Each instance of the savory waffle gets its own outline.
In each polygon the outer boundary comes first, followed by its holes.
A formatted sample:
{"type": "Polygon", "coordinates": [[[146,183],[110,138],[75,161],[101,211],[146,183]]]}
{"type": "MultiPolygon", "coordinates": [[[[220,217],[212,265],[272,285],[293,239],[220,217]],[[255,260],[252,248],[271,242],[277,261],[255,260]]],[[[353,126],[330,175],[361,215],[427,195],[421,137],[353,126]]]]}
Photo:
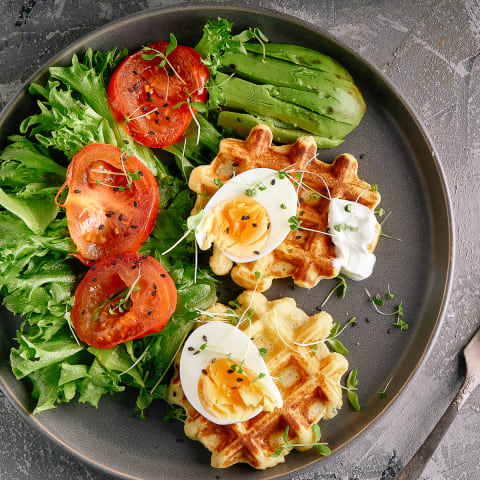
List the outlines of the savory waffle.
{"type": "MultiPolygon", "coordinates": [[[[211,463],[213,467],[224,468],[240,462],[247,463],[258,469],[264,469],[285,461],[285,456],[290,450],[285,448],[279,456],[272,456],[284,443],[283,437],[286,427],[289,427],[288,439],[291,444],[310,444],[316,441],[311,427],[320,420],[332,418],[342,405],[342,392],[339,381],[349,366],[343,355],[329,351],[325,343],[319,343],[315,346],[299,346],[294,343],[304,344],[321,341],[328,336],[332,327],[332,317],[324,311],[310,317],[297,307],[293,298],[284,298],[270,302],[263,294],[245,291],[237,299],[242,306],[234,311],[240,316],[248,304],[252,313],[251,322],[242,322],[240,328],[252,339],[256,346],[267,350],[265,361],[270,374],[275,380],[283,399],[283,407],[270,412],[263,412],[247,421],[230,425],[217,425],[207,420],[192,407],[184,395],[179,375],[180,352],[175,361],[175,373],[168,390],[168,401],[186,408],[185,434],[191,439],[198,440],[212,452],[211,463]]],[[[221,314],[230,309],[222,304],[217,304],[209,310],[216,320],[226,320],[221,314]]],[[[300,450],[308,450],[310,446],[296,448],[300,450]]],[[[209,319],[204,316],[199,320],[209,319]]]]}
{"type": "MultiPolygon", "coordinates": [[[[317,147],[312,137],[301,137],[292,145],[272,146],[272,132],[266,124],[254,127],[246,140],[225,139],[221,142],[219,152],[211,164],[197,167],[192,171],[189,182],[189,187],[198,194],[193,213],[197,212],[218,189],[215,180],[228,181],[232,176],[254,168],[270,168],[280,171],[287,171],[295,185],[295,175],[303,175],[301,185],[298,189],[298,205],[297,216],[302,222],[302,227],[328,233],[328,218],[329,198],[339,198],[358,202],[373,210],[380,203],[380,194],[372,190],[370,185],[357,176],[358,163],[351,154],[338,155],[332,164],[322,162],[315,158],[317,147]]],[[[290,232],[287,238],[274,251],[258,260],[233,266],[232,262],[215,246],[209,263],[214,273],[224,275],[231,271],[232,279],[242,287],[252,289],[257,283],[254,272],[258,271],[262,273],[262,279],[257,287],[258,291],[266,291],[271,285],[272,279],[292,276],[297,285],[308,288],[314,287],[321,279],[336,277],[339,273],[339,268],[334,265],[335,255],[335,247],[328,235],[300,229],[290,232]]],[[[377,238],[369,247],[372,252],[377,244],[380,228],[377,223],[377,238]]]]}

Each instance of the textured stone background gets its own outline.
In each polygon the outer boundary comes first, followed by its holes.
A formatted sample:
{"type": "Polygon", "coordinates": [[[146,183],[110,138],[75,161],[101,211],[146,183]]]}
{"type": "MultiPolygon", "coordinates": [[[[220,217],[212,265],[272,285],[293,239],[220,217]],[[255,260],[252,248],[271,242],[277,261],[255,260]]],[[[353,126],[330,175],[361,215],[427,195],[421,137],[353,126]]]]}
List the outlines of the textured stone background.
{"type": "MultiPolygon", "coordinates": [[[[364,480],[393,478],[413,454],[454,396],[461,383],[459,368],[459,351],[480,324],[480,253],[478,235],[480,228],[480,60],[480,4],[478,0],[340,1],[265,0],[217,3],[275,8],[321,26],[382,69],[414,107],[433,139],[443,164],[452,196],[456,223],[457,245],[455,278],[447,315],[435,346],[424,367],[380,420],[338,454],[321,462],[316,469],[300,475],[297,479],[335,479],[364,480]]],[[[177,5],[174,0],[113,1],[23,0],[0,0],[0,109],[12,97],[26,79],[42,64],[65,46],[85,33],[112,20],[146,8],[177,5]]],[[[0,392],[0,479],[84,479],[105,480],[109,477],[85,467],[61,451],[27,425],[0,392]]],[[[472,480],[480,479],[480,388],[466,404],[421,478],[472,480]]],[[[195,1],[191,4],[203,4],[208,2],[195,1]]]]}

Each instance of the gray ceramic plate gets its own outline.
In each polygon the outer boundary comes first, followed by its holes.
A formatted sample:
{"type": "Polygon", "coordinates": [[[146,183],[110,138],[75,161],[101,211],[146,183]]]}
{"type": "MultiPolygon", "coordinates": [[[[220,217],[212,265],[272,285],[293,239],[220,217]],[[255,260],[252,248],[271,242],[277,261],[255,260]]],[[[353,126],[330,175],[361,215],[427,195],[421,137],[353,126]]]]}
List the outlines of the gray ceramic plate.
{"type": "MultiPolygon", "coordinates": [[[[331,298],[326,308],[336,320],[343,321],[355,314],[359,322],[343,334],[342,341],[350,348],[349,363],[359,371],[359,395],[362,411],[358,413],[352,410],[347,401],[338,416],[322,425],[323,437],[334,450],[339,449],[372,423],[393,401],[420,364],[432,342],[445,304],[452,270],[453,234],[451,212],[441,169],[432,146],[419,122],[399,93],[380,72],[356,54],[313,26],[272,11],[252,11],[217,7],[192,7],[144,12],[110,24],[79,40],[51,61],[49,65],[70,63],[72,53],[84,51],[88,47],[104,49],[124,45],[133,51],[148,41],[165,39],[173,31],[181,44],[194,45],[201,35],[201,29],[206,20],[223,16],[234,22],[237,30],[257,25],[271,40],[309,46],[324,52],[339,60],[353,75],[367,101],[367,113],[360,125],[339,148],[320,152],[321,159],[331,161],[338,153],[349,152],[358,157],[360,175],[370,183],[378,183],[382,197],[382,206],[393,213],[384,225],[384,232],[402,241],[381,238],[377,250],[377,264],[372,278],[360,283],[349,282],[346,299],[331,298]],[[410,329],[404,333],[391,326],[394,318],[378,315],[366,298],[365,287],[373,293],[386,294],[387,283],[396,297],[387,308],[392,311],[396,300],[402,299],[410,329]],[[391,377],[387,398],[381,399],[378,394],[391,377]]],[[[131,392],[102,399],[99,410],[72,403],[34,417],[30,416],[29,386],[16,381],[9,370],[8,353],[17,323],[5,310],[1,312],[0,357],[0,386],[29,422],[79,459],[121,478],[162,479],[181,478],[212,479],[216,473],[209,465],[210,455],[201,445],[184,438],[180,422],[163,424],[164,406],[160,403],[149,409],[147,421],[136,420],[133,409],[135,395],[131,392]]],[[[286,476],[319,460],[316,452],[289,454],[286,463],[266,472],[257,472],[244,465],[221,471],[221,479],[261,479],[286,476]]],[[[296,298],[299,306],[312,314],[335,282],[327,281],[310,291],[295,288],[288,282],[277,282],[267,294],[271,298],[288,295],[296,298]]],[[[7,135],[17,132],[20,121],[34,109],[34,100],[26,94],[26,86],[5,109],[0,120],[1,145],[7,135]]],[[[46,66],[31,81],[45,81],[46,66]]]]}

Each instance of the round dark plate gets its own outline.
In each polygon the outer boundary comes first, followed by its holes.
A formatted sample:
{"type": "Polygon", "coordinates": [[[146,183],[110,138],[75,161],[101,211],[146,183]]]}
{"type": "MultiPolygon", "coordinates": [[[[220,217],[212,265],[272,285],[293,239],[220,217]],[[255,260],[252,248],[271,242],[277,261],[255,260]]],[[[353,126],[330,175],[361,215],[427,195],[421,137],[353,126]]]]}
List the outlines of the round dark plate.
{"type": "MultiPolygon", "coordinates": [[[[351,352],[347,357],[351,367],[358,370],[361,412],[354,412],[347,400],[336,418],[322,423],[323,438],[333,450],[339,449],[372,423],[396,397],[422,362],[436,332],[446,301],[453,265],[453,234],[451,210],[441,168],[431,143],[415,115],[395,88],[377,69],[333,38],[312,25],[273,11],[214,7],[186,7],[144,12],[110,24],[80,39],[57,56],[29,81],[45,82],[47,66],[69,64],[72,54],[90,47],[99,50],[123,45],[134,51],[149,41],[168,39],[168,32],[174,32],[180,44],[196,45],[206,20],[222,16],[234,22],[236,31],[256,25],[273,41],[298,44],[315,48],[337,59],[351,72],[367,102],[367,113],[359,126],[340,147],[320,152],[320,159],[331,162],[338,153],[349,152],[358,158],[360,176],[370,183],[377,183],[382,196],[382,207],[391,214],[383,226],[383,232],[402,241],[382,237],[376,250],[377,263],[372,277],[362,282],[349,281],[346,299],[331,298],[326,307],[336,320],[343,322],[355,314],[358,324],[343,333],[341,339],[351,352]],[[385,295],[388,284],[395,297],[383,309],[390,313],[402,300],[409,331],[401,331],[393,327],[394,318],[376,313],[364,290],[385,295]],[[391,378],[387,396],[381,399],[379,393],[391,378]]],[[[157,479],[185,478],[210,479],[217,473],[210,466],[210,454],[203,446],[184,437],[181,422],[163,423],[165,406],[159,402],[148,410],[147,421],[138,420],[133,411],[135,392],[129,392],[101,399],[99,410],[72,402],[32,418],[28,384],[16,381],[9,368],[8,355],[18,322],[5,310],[1,310],[0,337],[0,387],[29,422],[80,460],[120,478],[157,479]]],[[[320,459],[314,451],[289,454],[286,463],[265,472],[255,471],[244,464],[221,471],[221,479],[261,479],[286,476],[320,459]]],[[[312,290],[303,290],[284,280],[275,284],[266,294],[270,298],[293,295],[301,308],[312,314],[336,282],[326,280],[312,290]]],[[[4,110],[0,120],[0,145],[4,145],[6,136],[17,132],[19,123],[35,109],[34,99],[28,95],[26,85],[4,110]]]]}

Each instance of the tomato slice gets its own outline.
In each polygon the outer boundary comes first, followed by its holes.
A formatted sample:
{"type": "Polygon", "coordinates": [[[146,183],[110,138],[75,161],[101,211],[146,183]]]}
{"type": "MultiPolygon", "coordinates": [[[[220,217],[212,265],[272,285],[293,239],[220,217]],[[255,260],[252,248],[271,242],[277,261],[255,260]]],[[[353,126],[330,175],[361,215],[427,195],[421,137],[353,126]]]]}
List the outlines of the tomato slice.
{"type": "Polygon", "coordinates": [[[168,63],[163,67],[158,66],[162,61],[161,56],[148,61],[142,58],[142,54],[165,53],[168,43],[161,41],[149,45],[152,50],[139,51],[130,56],[121,63],[112,76],[108,90],[108,102],[115,119],[126,128],[136,141],[151,148],[162,148],[173,144],[181,137],[192,119],[192,113],[187,103],[176,108],[172,107],[190,98],[192,102],[204,102],[207,95],[205,84],[209,76],[209,70],[201,61],[201,56],[192,48],[178,45],[168,56],[168,63]]]}
{"type": "Polygon", "coordinates": [[[111,348],[120,343],[161,331],[175,311],[177,299],[176,288],[172,279],[158,261],[151,257],[142,256],[137,253],[123,253],[103,259],[96,263],[87,273],[77,288],[72,313],[73,326],[80,340],[94,347],[106,349],[111,348]]]}
{"type": "Polygon", "coordinates": [[[88,264],[87,260],[95,260],[121,252],[135,252],[149,236],[157,216],[159,207],[159,194],[157,182],[147,167],[134,156],[127,157],[119,148],[111,145],[93,144],[85,147],[74,156],[68,168],[66,182],[57,194],[57,199],[65,186],[69,187],[67,199],[62,206],[66,207],[67,221],[70,234],[79,251],[78,258],[88,264]]]}

